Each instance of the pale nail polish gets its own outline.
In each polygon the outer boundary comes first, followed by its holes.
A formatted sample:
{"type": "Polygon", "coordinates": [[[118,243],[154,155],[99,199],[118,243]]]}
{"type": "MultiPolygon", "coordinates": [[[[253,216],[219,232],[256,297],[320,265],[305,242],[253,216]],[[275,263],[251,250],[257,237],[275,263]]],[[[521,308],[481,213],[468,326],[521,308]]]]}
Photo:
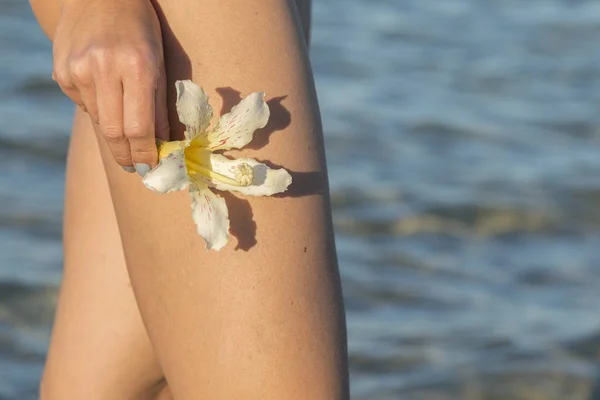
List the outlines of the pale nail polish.
{"type": "Polygon", "coordinates": [[[136,163],[135,166],[135,168],[139,175],[143,177],[149,172],[150,172],[151,168],[149,164],[140,163],[136,163]]]}
{"type": "Polygon", "coordinates": [[[133,173],[137,171],[136,170],[133,166],[122,166],[123,170],[124,170],[129,173],[133,173]]]}

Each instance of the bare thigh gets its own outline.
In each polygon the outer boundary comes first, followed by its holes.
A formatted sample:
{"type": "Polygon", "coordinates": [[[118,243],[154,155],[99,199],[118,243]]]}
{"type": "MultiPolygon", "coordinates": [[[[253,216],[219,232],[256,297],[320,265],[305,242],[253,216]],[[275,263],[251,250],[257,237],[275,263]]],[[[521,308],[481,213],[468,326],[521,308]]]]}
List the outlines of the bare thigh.
{"type": "Polygon", "coordinates": [[[43,400],[151,399],[164,385],[161,372],[135,302],[125,264],[121,242],[107,181],[95,137],[90,130],[86,115],[76,112],[68,160],[64,224],[64,272],[52,338],[41,388],[41,396],[43,400]]]}
{"type": "MultiPolygon", "coordinates": [[[[127,272],[121,239],[109,188],[130,199],[135,203],[137,190],[129,190],[134,178],[117,171],[119,178],[107,180],[92,126],[84,115],[77,113],[74,126],[68,167],[65,212],[65,271],[53,335],[42,386],[42,399],[147,399],[156,397],[170,398],[170,394],[138,310],[127,272]]],[[[298,1],[302,23],[309,24],[310,1],[298,1]]],[[[113,161],[106,157],[107,168],[112,171],[113,161]]],[[[144,304],[154,302],[145,296],[144,304]]],[[[308,26],[304,30],[308,37],[308,26]]],[[[54,31],[50,26],[46,32],[54,31]]],[[[191,330],[196,326],[189,323],[191,330]]]]}
{"type": "MultiPolygon", "coordinates": [[[[131,282],[141,313],[174,399],[344,399],[348,397],[344,314],[331,223],[325,161],[318,107],[304,40],[297,12],[289,0],[267,0],[249,2],[194,0],[158,0],[164,32],[167,72],[171,89],[175,79],[192,79],[202,85],[209,95],[216,113],[228,111],[240,96],[256,91],[265,91],[271,108],[271,123],[257,135],[255,146],[228,154],[248,156],[286,167],[292,172],[294,182],[288,195],[277,198],[258,198],[224,195],[230,209],[232,239],[230,244],[220,252],[207,251],[191,218],[189,194],[182,192],[159,195],[143,187],[138,176],[126,174],[116,165],[104,143],[99,141],[113,199],[131,282]]],[[[176,116],[171,112],[172,129],[181,129],[176,116]]],[[[170,104],[176,103],[171,90],[170,104]]]]}

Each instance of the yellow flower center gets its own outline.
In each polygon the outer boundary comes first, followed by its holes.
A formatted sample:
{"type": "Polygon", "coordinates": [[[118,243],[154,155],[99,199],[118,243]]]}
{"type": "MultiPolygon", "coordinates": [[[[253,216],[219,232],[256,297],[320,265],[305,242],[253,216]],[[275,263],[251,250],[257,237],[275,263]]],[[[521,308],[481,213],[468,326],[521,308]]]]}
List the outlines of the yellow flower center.
{"type": "MultiPolygon", "coordinates": [[[[233,186],[250,186],[254,178],[253,168],[248,163],[242,163],[234,167],[234,178],[219,173],[210,168],[210,152],[205,149],[206,148],[193,140],[188,147],[184,149],[186,167],[189,176],[196,179],[203,177],[226,184],[233,186]]],[[[159,158],[163,158],[172,152],[182,148],[183,143],[175,141],[173,142],[162,142],[158,144],[159,158]]]]}

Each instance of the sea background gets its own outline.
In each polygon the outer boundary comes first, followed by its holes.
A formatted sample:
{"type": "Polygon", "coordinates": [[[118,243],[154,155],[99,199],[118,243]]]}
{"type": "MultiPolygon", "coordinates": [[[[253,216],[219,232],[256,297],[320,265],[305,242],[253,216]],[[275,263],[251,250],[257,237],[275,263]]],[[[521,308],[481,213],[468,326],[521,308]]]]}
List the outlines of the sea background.
{"type": "MultiPolygon", "coordinates": [[[[315,0],[311,55],[322,108],[334,208],[335,228],[347,310],[353,398],[359,400],[434,400],[463,399],[600,400],[600,304],[600,2],[588,0],[315,0]]],[[[51,81],[51,49],[24,0],[0,0],[0,400],[34,400],[46,351],[61,272],[61,225],[65,157],[73,107],[51,81]]]]}

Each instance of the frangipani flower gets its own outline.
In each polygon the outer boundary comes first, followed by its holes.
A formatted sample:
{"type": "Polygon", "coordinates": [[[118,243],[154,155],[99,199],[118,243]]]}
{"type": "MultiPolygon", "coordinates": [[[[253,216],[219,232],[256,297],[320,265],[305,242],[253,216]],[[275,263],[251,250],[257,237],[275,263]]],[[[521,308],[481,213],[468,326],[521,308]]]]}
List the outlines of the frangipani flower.
{"type": "Polygon", "coordinates": [[[192,217],[197,226],[197,231],[204,239],[208,249],[220,250],[227,244],[229,225],[228,210],[225,201],[211,190],[234,191],[253,196],[268,196],[286,191],[291,182],[291,175],[284,169],[271,169],[251,158],[230,159],[214,151],[242,148],[252,140],[255,130],[262,128],[267,124],[270,114],[269,108],[264,99],[264,93],[252,93],[221,117],[214,128],[208,129],[212,115],[212,109],[208,102],[208,97],[201,87],[188,80],[176,82],[177,99],[176,106],[180,121],[186,126],[185,140],[159,143],[159,164],[142,179],[145,186],[159,193],[165,193],[188,189],[192,199],[192,217]]]}

